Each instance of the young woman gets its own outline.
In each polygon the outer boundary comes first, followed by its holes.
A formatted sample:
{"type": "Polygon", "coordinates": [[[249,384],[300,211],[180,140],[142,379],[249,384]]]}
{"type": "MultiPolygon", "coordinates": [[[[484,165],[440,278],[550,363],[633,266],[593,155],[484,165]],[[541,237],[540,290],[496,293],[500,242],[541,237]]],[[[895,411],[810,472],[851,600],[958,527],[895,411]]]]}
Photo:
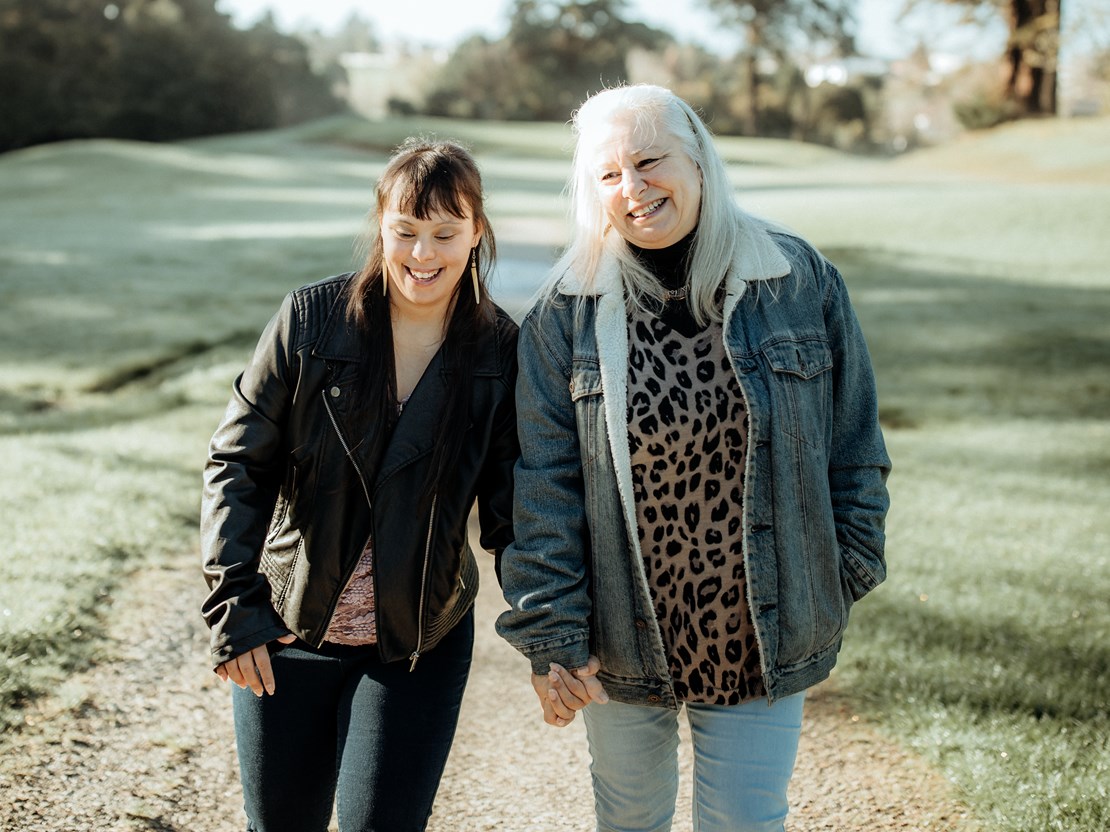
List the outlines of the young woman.
{"type": "Polygon", "coordinates": [[[517,402],[522,458],[517,470],[516,539],[503,555],[503,588],[511,608],[498,619],[498,631],[529,658],[546,722],[564,726],[584,707],[599,830],[654,832],[671,828],[677,789],[677,708],[686,707],[694,749],[694,828],[700,832],[769,832],[783,829],[806,689],[827,677],[836,660],[850,607],[885,577],[884,529],[889,463],[878,422],[874,381],[867,350],[841,276],[813,247],[740,211],[709,132],[691,108],[665,88],[636,86],[607,90],[589,99],[574,117],[577,140],[571,190],[575,237],[553,271],[542,300],[521,324],[517,402]]]}
{"type": "Polygon", "coordinates": [[[477,565],[467,542],[467,517],[477,500],[483,547],[499,555],[511,538],[512,469],[518,454],[514,408],[516,325],[490,299],[485,283],[496,247],[484,210],[481,178],[472,156],[454,143],[410,140],[391,158],[376,187],[376,217],[369,256],[361,271],[324,280],[291,292],[264,332],[251,361],[237,380],[225,417],[212,439],[202,502],[202,547],[209,594],[203,606],[216,673],[233,683],[233,706],[248,828],[260,832],[325,832],[336,803],[341,831],[424,830],[453,737],[471,658],[477,565]]]}

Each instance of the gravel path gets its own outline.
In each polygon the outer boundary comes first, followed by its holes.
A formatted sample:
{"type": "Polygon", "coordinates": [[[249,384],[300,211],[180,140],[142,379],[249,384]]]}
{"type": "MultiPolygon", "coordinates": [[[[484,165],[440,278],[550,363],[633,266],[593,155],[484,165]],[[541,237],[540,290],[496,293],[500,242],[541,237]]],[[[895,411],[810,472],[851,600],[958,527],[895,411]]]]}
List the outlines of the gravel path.
{"type": "MultiPolygon", "coordinates": [[[[115,597],[106,659],[27,711],[24,727],[0,740],[0,830],[11,832],[229,832],[245,828],[241,807],[228,692],[206,665],[206,635],[198,611],[203,589],[196,555],[187,554],[175,562],[141,569],[115,597]]],[[[493,633],[492,621],[503,605],[488,568],[479,600],[476,656],[459,730],[429,830],[435,832],[591,830],[593,821],[584,733],[580,719],[564,730],[543,725],[527,677],[527,663],[493,633]]],[[[811,692],[797,771],[792,786],[791,832],[827,830],[941,830],[959,832],[977,830],[942,777],[871,730],[827,684],[811,692]]],[[[690,830],[688,793],[680,802],[675,832],[690,830]]],[[[683,791],[689,792],[689,734],[682,745],[683,791]]]]}

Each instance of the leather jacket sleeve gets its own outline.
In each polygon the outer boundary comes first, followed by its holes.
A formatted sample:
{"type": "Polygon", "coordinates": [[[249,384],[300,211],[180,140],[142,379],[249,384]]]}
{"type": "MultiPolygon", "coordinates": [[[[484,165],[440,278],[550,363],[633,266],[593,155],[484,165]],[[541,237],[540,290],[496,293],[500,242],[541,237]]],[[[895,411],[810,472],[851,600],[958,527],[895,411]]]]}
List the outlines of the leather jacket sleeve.
{"type": "Polygon", "coordinates": [[[508,387],[500,412],[496,414],[489,449],[480,477],[477,501],[480,532],[480,546],[495,555],[495,570],[499,586],[502,582],[501,563],[503,550],[513,542],[513,514],[514,468],[520,455],[514,390],[517,376],[517,329],[514,325],[502,328],[500,351],[505,358],[507,369],[504,380],[508,387]]]}
{"type": "Polygon", "coordinates": [[[257,568],[285,468],[283,444],[284,425],[297,380],[293,347],[297,327],[293,300],[289,296],[262,334],[250,363],[233,384],[233,393],[224,416],[211,441],[205,469],[201,511],[201,540],[204,574],[210,591],[201,608],[211,632],[211,656],[214,667],[289,631],[271,604],[271,587],[257,568]]]}

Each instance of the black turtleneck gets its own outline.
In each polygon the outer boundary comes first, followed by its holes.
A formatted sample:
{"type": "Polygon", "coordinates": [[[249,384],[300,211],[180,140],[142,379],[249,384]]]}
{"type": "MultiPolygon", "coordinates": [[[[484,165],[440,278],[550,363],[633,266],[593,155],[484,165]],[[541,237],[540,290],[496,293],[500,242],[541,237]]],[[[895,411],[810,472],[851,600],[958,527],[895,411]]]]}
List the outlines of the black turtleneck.
{"type": "MultiPolygon", "coordinates": [[[[660,283],[664,289],[677,290],[687,286],[688,281],[689,257],[696,229],[673,245],[659,249],[644,249],[628,242],[629,249],[636,258],[660,283]]],[[[672,329],[687,337],[691,337],[706,328],[697,323],[690,309],[688,299],[665,301],[658,318],[672,329]]]]}

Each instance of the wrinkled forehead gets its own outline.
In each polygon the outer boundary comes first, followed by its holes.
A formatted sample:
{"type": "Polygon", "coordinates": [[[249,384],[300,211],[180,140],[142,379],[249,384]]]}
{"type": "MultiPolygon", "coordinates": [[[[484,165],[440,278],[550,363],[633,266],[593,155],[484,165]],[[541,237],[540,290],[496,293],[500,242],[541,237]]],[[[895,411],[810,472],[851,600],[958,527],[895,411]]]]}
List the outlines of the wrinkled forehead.
{"type": "Polygon", "coordinates": [[[581,133],[582,147],[587,164],[594,169],[625,160],[635,160],[664,153],[687,153],[683,142],[663,125],[650,121],[638,120],[630,115],[599,126],[587,133],[581,133]]]}
{"type": "Polygon", "coordinates": [[[591,124],[588,129],[581,132],[579,141],[588,158],[611,156],[619,152],[627,154],[645,150],[657,144],[666,134],[665,130],[657,126],[654,122],[637,119],[633,114],[621,114],[607,121],[591,124]]]}

